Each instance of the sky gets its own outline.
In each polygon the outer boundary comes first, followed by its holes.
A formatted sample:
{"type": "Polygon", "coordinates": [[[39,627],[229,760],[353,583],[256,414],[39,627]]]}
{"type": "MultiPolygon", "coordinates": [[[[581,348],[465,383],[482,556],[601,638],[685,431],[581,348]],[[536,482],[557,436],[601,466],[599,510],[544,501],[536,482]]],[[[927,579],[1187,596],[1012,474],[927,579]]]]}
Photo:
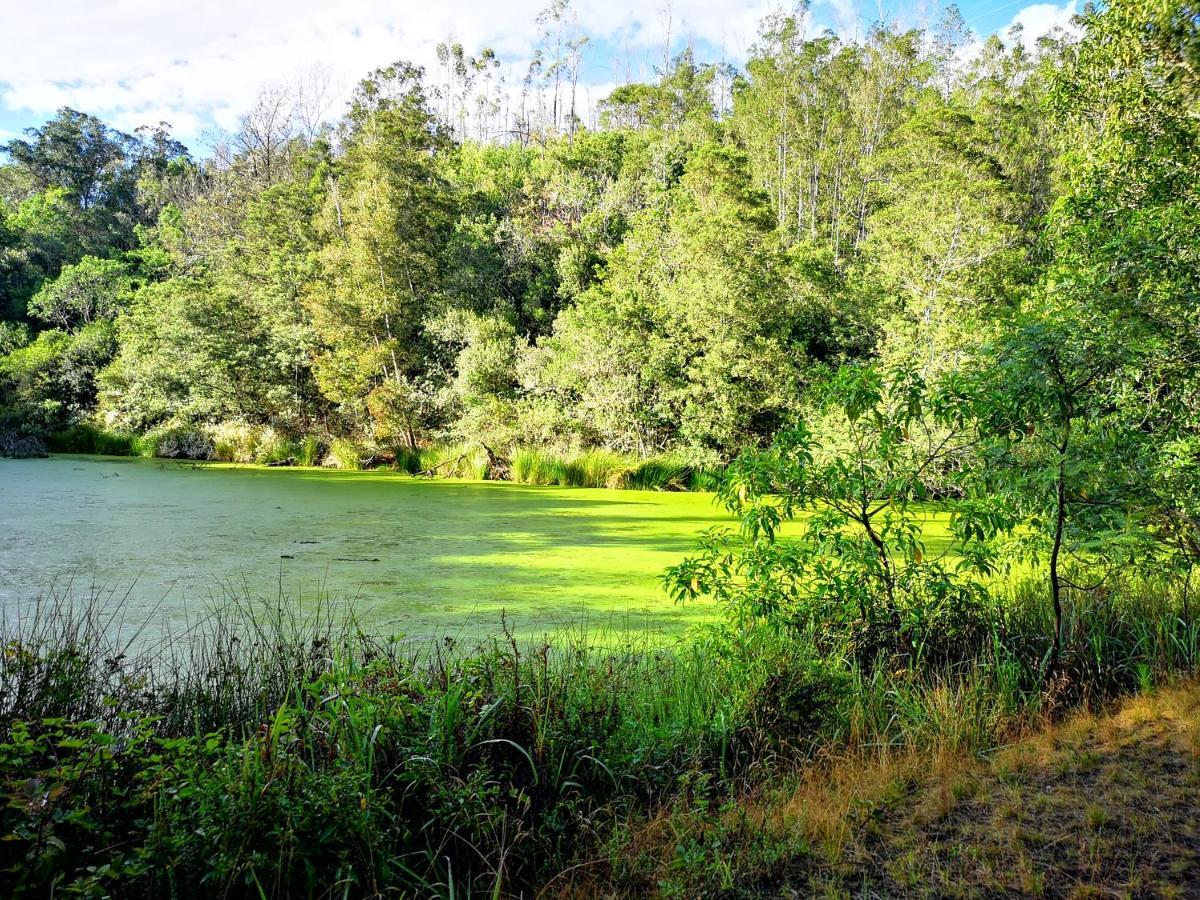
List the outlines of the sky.
{"type": "MultiPolygon", "coordinates": [[[[314,76],[329,84],[333,118],[350,90],[369,70],[402,58],[434,69],[436,43],[458,40],[469,53],[490,46],[504,63],[509,83],[520,82],[538,38],[537,16],[550,0],[202,0],[186,3],[159,0],[0,0],[0,142],[19,135],[27,127],[39,125],[64,105],[97,115],[123,131],[164,122],[194,150],[202,149],[218,129],[232,129],[263,88],[314,76]]],[[[621,80],[649,80],[668,43],[673,53],[691,44],[701,59],[724,59],[737,65],[745,60],[762,17],[780,6],[777,0],[571,0],[569,9],[578,29],[590,37],[581,80],[587,101],[594,102],[621,80]]],[[[918,26],[939,17],[939,0],[812,0],[811,29],[827,28],[851,38],[881,18],[918,26]]],[[[1026,42],[1068,22],[1077,9],[1075,0],[1060,5],[1019,0],[962,0],[958,8],[979,39],[1021,23],[1026,42]]]]}

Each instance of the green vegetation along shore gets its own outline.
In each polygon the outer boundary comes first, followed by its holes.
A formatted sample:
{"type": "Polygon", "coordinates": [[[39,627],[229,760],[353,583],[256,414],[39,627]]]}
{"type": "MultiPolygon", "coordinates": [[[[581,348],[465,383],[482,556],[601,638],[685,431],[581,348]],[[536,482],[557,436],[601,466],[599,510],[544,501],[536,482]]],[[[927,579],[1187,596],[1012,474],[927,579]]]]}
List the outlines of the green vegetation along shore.
{"type": "Polygon", "coordinates": [[[548,450],[516,449],[511,458],[501,457],[480,443],[446,444],[372,451],[362,444],[346,440],[327,441],[315,436],[288,438],[268,428],[232,427],[169,429],[143,434],[112,431],[82,423],[46,436],[45,447],[52,452],[223,462],[281,467],[320,467],[352,471],[381,468],[412,475],[479,480],[502,480],[528,484],[637,490],[710,491],[720,482],[721,467],[696,464],[680,453],[644,457],[596,449],[571,453],[548,450]]]}
{"type": "MultiPolygon", "coordinates": [[[[197,634],[132,656],[105,636],[111,608],[43,604],[37,617],[5,626],[0,671],[0,779],[5,787],[0,862],[9,895],[164,896],[412,896],[764,896],[879,883],[902,893],[938,889],[920,854],[936,854],[936,843],[905,844],[905,831],[890,817],[879,848],[872,825],[933,771],[941,780],[943,816],[986,787],[971,764],[1080,703],[1092,705],[1198,671],[1200,624],[1186,615],[1187,597],[1155,583],[1118,582],[1102,597],[1075,595],[1054,682],[1048,688],[1041,673],[1052,612],[1045,592],[1027,584],[979,610],[969,637],[951,642],[931,631],[915,637],[916,650],[938,651],[938,663],[918,652],[880,664],[857,659],[850,645],[814,634],[787,638],[768,630],[712,630],[669,649],[631,643],[617,652],[561,637],[553,646],[524,646],[503,638],[476,648],[438,648],[424,656],[315,611],[300,617],[287,602],[256,607],[228,599],[197,634]]],[[[1027,868],[987,872],[987,861],[941,859],[940,866],[968,866],[994,890],[1021,890],[1021,876],[1055,894],[1085,885],[1122,890],[1135,871],[1036,869],[1040,845],[1027,842],[987,842],[996,858],[1027,868]]],[[[1080,810],[1100,848],[1121,809],[1091,793],[1080,810]]],[[[1167,855],[1154,883],[1176,882],[1192,859],[1167,855]]],[[[1046,819],[1039,841],[1076,840],[1046,819]]],[[[936,842],[925,825],[910,839],[936,842]]]]}

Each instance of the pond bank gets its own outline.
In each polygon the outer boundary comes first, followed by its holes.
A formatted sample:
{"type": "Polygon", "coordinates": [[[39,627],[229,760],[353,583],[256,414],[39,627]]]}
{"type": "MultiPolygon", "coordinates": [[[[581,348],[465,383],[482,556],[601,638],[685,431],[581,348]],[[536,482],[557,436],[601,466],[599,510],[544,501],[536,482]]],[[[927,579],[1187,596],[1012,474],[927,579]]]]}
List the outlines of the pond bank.
{"type": "Polygon", "coordinates": [[[289,437],[264,426],[229,424],[191,428],[168,428],[145,434],[116,432],[82,424],[48,436],[48,448],[59,453],[88,454],[230,462],[286,467],[313,467],[352,470],[381,468],[407,474],[570,487],[684,491],[714,491],[723,472],[719,466],[700,464],[676,452],[644,457],[598,449],[565,453],[521,447],[506,457],[481,444],[434,444],[421,447],[372,447],[346,439],[323,439],[313,435],[289,437]]]}

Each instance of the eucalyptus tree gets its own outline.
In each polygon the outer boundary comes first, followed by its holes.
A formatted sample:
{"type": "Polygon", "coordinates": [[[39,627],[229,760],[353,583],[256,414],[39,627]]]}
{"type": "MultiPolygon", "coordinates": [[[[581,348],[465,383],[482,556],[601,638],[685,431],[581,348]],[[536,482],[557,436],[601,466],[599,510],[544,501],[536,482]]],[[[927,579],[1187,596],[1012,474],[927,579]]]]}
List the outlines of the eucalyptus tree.
{"type": "Polygon", "coordinates": [[[878,155],[879,180],[870,193],[873,211],[866,221],[858,269],[868,290],[879,292],[878,314],[886,330],[880,351],[894,365],[914,366],[930,379],[936,372],[962,366],[969,352],[988,334],[990,324],[1015,305],[1026,266],[1026,250],[1019,222],[1021,202],[1002,165],[988,151],[987,128],[971,112],[928,92],[907,122],[895,129],[891,147],[878,155]]]}
{"type": "Polygon", "coordinates": [[[746,78],[735,86],[732,126],[750,155],[755,177],[772,198],[781,231],[791,240],[828,242],[837,258],[851,257],[865,234],[875,184],[879,179],[876,157],[889,147],[895,130],[911,116],[917,99],[933,77],[934,65],[923,50],[921,33],[875,29],[863,44],[847,44],[828,32],[809,37],[807,17],[777,14],[769,18],[746,66],[746,78]]]}

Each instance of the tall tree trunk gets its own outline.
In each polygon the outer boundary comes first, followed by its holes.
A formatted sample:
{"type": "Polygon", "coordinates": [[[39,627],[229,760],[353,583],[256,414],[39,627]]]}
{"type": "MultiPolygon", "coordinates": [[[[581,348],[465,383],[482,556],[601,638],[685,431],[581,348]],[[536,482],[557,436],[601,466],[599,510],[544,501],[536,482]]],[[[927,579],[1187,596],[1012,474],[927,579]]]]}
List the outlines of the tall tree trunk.
{"type": "Polygon", "coordinates": [[[1063,623],[1062,589],[1060,569],[1060,561],[1064,537],[1066,517],[1066,496],[1065,475],[1066,453],[1070,446],[1071,428],[1071,413],[1068,407],[1062,440],[1058,447],[1059,455],[1055,487],[1055,526],[1052,547],[1049,562],[1050,587],[1054,618],[1054,632],[1051,652],[1047,667],[1047,675],[1052,674],[1057,668],[1061,654],[1063,623]]]}

